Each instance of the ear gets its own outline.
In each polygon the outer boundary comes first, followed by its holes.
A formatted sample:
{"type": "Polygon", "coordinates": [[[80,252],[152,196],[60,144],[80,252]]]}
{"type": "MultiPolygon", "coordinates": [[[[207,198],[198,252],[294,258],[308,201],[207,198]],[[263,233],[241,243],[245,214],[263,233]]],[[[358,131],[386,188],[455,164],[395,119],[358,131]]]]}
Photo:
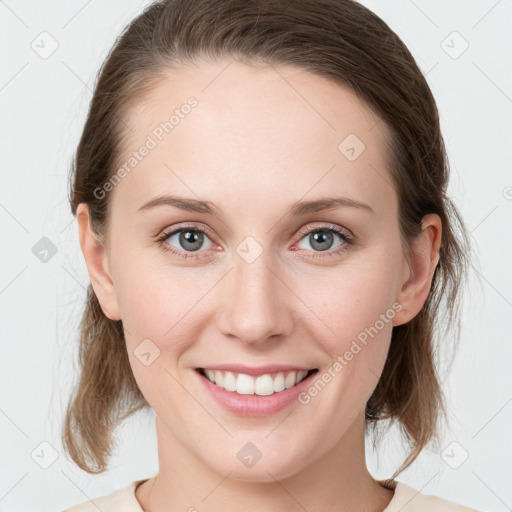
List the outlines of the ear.
{"type": "Polygon", "coordinates": [[[87,267],[93,289],[105,316],[112,320],[120,320],[121,317],[114,289],[114,285],[110,275],[109,266],[106,249],[92,229],[89,208],[86,203],[79,203],[76,214],[79,232],[80,245],[87,267]]]}
{"type": "Polygon", "coordinates": [[[441,246],[442,232],[442,222],[438,214],[428,214],[422,220],[422,231],[412,242],[412,254],[410,262],[405,261],[400,283],[401,287],[395,300],[403,307],[394,317],[393,324],[395,326],[407,323],[420,312],[430,292],[433,274],[439,261],[439,251],[441,246]]]}

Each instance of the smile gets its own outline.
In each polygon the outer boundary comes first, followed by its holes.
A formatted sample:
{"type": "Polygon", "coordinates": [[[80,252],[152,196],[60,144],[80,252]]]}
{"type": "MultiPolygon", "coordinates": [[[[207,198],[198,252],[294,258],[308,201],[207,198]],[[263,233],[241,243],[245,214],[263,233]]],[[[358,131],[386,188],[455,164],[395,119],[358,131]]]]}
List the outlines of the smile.
{"type": "Polygon", "coordinates": [[[217,387],[242,395],[250,395],[267,396],[284,391],[295,386],[310,376],[318,371],[318,369],[271,373],[255,377],[246,374],[220,370],[211,370],[203,368],[198,368],[197,371],[217,387]]]}

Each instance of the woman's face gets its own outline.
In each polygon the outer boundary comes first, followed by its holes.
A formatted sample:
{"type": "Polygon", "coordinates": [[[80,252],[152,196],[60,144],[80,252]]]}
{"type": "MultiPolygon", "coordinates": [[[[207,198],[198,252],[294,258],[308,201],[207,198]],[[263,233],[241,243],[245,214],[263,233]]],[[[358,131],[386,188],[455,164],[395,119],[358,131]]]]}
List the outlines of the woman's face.
{"type": "Polygon", "coordinates": [[[216,65],[203,63],[174,72],[132,109],[125,120],[130,129],[120,161],[127,164],[119,183],[111,184],[108,263],[118,315],[123,321],[130,364],[139,387],[156,414],[160,443],[185,450],[217,472],[239,480],[267,481],[293,474],[341,446],[342,438],[362,439],[364,408],[383,370],[393,325],[405,322],[399,293],[409,274],[400,241],[397,197],[386,165],[388,156],[382,143],[387,127],[347,89],[303,70],[290,67],[255,67],[228,61],[216,65]],[[275,380],[240,377],[241,370],[223,378],[242,392],[223,391],[198,372],[197,368],[220,369],[242,364],[259,374],[277,375],[279,368],[259,368],[281,364],[285,381],[290,368],[319,371],[299,385],[284,389],[280,375],[275,380]],[[296,205],[330,198],[340,200],[327,209],[296,205]],[[254,384],[261,393],[274,392],[264,396],[249,394],[254,384]],[[184,200],[150,202],[173,195],[184,200]],[[196,204],[205,200],[213,213],[196,204]]]}

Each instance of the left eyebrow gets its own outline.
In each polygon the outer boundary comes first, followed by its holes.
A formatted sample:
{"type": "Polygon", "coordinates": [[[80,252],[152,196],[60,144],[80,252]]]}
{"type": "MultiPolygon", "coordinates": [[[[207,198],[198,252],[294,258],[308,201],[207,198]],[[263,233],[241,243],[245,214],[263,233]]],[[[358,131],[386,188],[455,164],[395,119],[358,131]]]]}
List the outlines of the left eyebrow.
{"type": "Polygon", "coordinates": [[[339,207],[348,207],[364,209],[371,213],[375,213],[369,205],[363,202],[344,197],[326,197],[324,198],[302,202],[296,202],[289,207],[286,213],[287,216],[297,216],[326,210],[330,210],[339,207]]]}
{"type": "MultiPolygon", "coordinates": [[[[286,211],[285,216],[298,216],[332,209],[340,207],[347,207],[363,209],[375,214],[373,209],[367,204],[363,202],[344,197],[325,197],[314,200],[294,202],[286,211]]],[[[172,195],[166,195],[157,197],[149,201],[140,207],[137,211],[146,211],[164,205],[176,207],[182,210],[189,211],[217,216],[220,216],[220,211],[212,202],[190,198],[180,197],[172,195]]]]}

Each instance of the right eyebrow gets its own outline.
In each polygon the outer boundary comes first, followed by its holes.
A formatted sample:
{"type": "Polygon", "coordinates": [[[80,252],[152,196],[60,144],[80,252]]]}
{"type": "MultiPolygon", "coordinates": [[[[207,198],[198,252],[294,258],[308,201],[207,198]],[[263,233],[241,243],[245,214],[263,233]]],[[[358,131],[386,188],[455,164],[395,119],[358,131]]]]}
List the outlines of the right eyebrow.
{"type": "Polygon", "coordinates": [[[219,216],[219,211],[214,204],[208,201],[199,200],[190,198],[180,197],[172,195],[165,195],[156,197],[146,203],[139,208],[138,211],[146,211],[163,205],[172,206],[183,210],[219,216]]]}

